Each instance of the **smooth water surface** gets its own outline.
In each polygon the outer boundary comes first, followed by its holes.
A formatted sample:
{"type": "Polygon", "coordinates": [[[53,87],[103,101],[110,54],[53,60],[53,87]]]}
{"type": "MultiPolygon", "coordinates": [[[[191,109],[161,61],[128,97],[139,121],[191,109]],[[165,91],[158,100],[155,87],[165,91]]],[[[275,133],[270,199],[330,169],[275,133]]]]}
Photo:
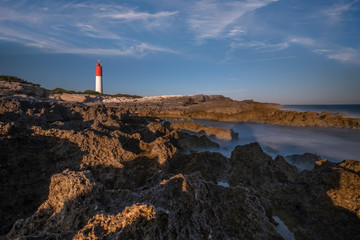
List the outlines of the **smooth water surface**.
{"type": "Polygon", "coordinates": [[[354,129],[333,128],[313,127],[297,127],[273,125],[269,124],[247,123],[222,122],[202,120],[195,120],[200,124],[208,126],[227,128],[231,129],[239,134],[239,138],[232,141],[223,141],[212,139],[220,144],[221,149],[216,151],[220,152],[226,156],[230,157],[232,150],[238,145],[242,145],[254,142],[259,142],[265,152],[273,157],[277,155],[285,156],[295,154],[302,154],[306,152],[319,154],[323,158],[336,162],[339,162],[346,159],[351,159],[360,160],[360,129],[354,129]]]}
{"type": "Polygon", "coordinates": [[[277,232],[286,240],[296,240],[294,235],[288,228],[281,220],[279,217],[275,216],[273,216],[274,221],[275,221],[279,224],[276,227],[277,232]]]}

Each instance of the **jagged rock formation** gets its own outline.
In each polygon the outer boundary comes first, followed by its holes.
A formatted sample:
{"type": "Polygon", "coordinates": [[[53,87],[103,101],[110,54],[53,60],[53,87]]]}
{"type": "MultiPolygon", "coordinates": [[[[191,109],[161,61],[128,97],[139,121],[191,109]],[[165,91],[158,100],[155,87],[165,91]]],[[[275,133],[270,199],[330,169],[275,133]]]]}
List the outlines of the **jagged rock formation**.
{"type": "Polygon", "coordinates": [[[26,84],[21,83],[13,82],[0,81],[0,95],[12,95],[29,96],[42,99],[48,99],[49,94],[49,90],[42,88],[38,86],[34,86],[26,84]]]}
{"type": "Polygon", "coordinates": [[[360,128],[360,119],[349,118],[344,115],[325,112],[321,113],[288,111],[279,109],[277,104],[261,103],[250,100],[240,101],[236,101],[226,97],[214,95],[210,96],[202,95],[192,95],[190,96],[178,96],[146,97],[138,99],[134,99],[118,102],[117,105],[127,109],[140,116],[147,116],[168,118],[191,119],[203,119],[223,121],[246,122],[269,123],[274,124],[298,126],[316,126],[335,127],[360,128]]]}
{"type": "Polygon", "coordinates": [[[299,171],[306,170],[310,170],[314,167],[316,162],[321,160],[321,156],[319,154],[305,153],[300,155],[298,154],[290,155],[285,157],[286,160],[291,164],[296,166],[299,171]]]}
{"type": "Polygon", "coordinates": [[[261,147],[256,143],[236,147],[229,158],[218,153],[195,151],[193,149],[218,146],[204,135],[199,136],[173,129],[170,124],[154,117],[141,117],[134,114],[137,110],[119,105],[60,103],[2,96],[0,100],[0,196],[2,200],[0,206],[0,233],[4,239],[102,239],[283,239],[275,230],[274,215],[281,218],[298,239],[360,239],[360,162],[348,160],[336,165],[325,160],[317,161],[313,170],[299,172],[281,156],[273,159],[262,151],[261,147]],[[230,188],[217,185],[218,181],[229,182],[230,188]]]}
{"type": "Polygon", "coordinates": [[[296,239],[360,239],[360,214],[359,210],[360,206],[360,175],[358,171],[360,167],[360,162],[352,160],[343,161],[342,163],[337,164],[322,160],[315,163],[315,168],[311,171],[305,171],[297,173],[296,168],[288,164],[283,157],[279,156],[273,160],[263,152],[258,143],[254,143],[243,146],[238,146],[232,153],[230,160],[234,163],[230,176],[229,183],[234,186],[240,184],[253,187],[257,190],[259,198],[263,198],[265,208],[272,212],[270,214],[280,217],[295,235],[296,239]]]}
{"type": "Polygon", "coordinates": [[[225,129],[217,127],[209,127],[201,125],[195,122],[178,122],[176,123],[172,123],[170,126],[171,128],[176,129],[185,130],[197,133],[204,133],[208,136],[210,137],[214,136],[219,139],[221,140],[225,140],[230,141],[237,138],[238,136],[239,135],[232,130],[230,129],[225,129]]]}

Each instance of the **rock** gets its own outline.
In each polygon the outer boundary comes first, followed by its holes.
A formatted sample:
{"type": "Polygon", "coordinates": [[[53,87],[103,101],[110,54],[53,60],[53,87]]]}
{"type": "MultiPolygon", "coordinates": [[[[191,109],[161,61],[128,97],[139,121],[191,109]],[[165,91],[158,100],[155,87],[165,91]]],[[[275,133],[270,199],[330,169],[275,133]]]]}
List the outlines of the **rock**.
{"type": "MultiPolygon", "coordinates": [[[[244,188],[225,189],[215,184],[207,182],[200,178],[198,174],[186,175],[179,174],[169,179],[163,180],[160,184],[142,192],[141,196],[135,198],[131,202],[137,202],[115,213],[101,214],[95,216],[76,234],[75,239],[93,238],[122,239],[219,239],[282,239],[276,232],[274,227],[269,221],[257,198],[253,196],[251,190],[244,188]]],[[[126,200],[119,195],[115,201],[120,202],[126,200]]]]}
{"type": "Polygon", "coordinates": [[[207,180],[211,181],[215,183],[227,179],[228,172],[230,171],[231,167],[229,159],[225,157],[219,153],[205,152],[191,152],[190,154],[184,155],[178,155],[168,161],[169,169],[167,170],[169,173],[176,174],[182,173],[185,174],[190,174],[197,171],[201,173],[201,176],[207,180]]]}
{"type": "Polygon", "coordinates": [[[298,174],[295,167],[287,163],[283,157],[277,156],[273,161],[271,157],[265,154],[257,143],[253,143],[242,146],[237,146],[232,153],[230,161],[232,170],[229,181],[232,186],[239,184],[247,186],[251,186],[256,189],[259,198],[263,201],[263,205],[269,214],[279,217],[294,234],[296,238],[307,239],[358,239],[360,236],[360,223],[359,219],[360,199],[360,174],[355,171],[359,169],[360,162],[351,160],[336,164],[324,160],[316,161],[313,171],[304,171],[298,174]]]}
{"type": "Polygon", "coordinates": [[[173,123],[169,126],[175,129],[185,130],[197,133],[206,132],[204,133],[208,136],[214,136],[217,138],[221,140],[225,140],[230,141],[236,139],[238,136],[238,134],[234,132],[230,129],[225,129],[217,127],[210,127],[204,126],[195,122],[180,122],[178,123],[173,123]]]}
{"type": "Polygon", "coordinates": [[[296,166],[299,171],[307,170],[311,170],[315,165],[315,162],[321,160],[321,156],[317,154],[307,153],[305,153],[301,155],[297,154],[286,156],[285,159],[291,164],[295,166],[296,166]]]}
{"type": "MultiPolygon", "coordinates": [[[[89,221],[85,227],[79,231],[73,239],[96,239],[105,237],[108,239],[119,239],[120,236],[123,239],[150,239],[150,232],[160,232],[165,230],[160,227],[165,224],[168,216],[167,212],[161,212],[161,210],[156,211],[153,206],[142,204],[136,204],[125,208],[124,211],[114,215],[105,215],[101,214],[97,215],[91,219],[89,221]]],[[[165,234],[163,235],[151,236],[159,239],[165,237],[165,234]]]]}
{"type": "Polygon", "coordinates": [[[359,174],[360,172],[360,166],[359,161],[353,160],[344,160],[343,162],[339,163],[339,166],[349,171],[352,171],[359,174]]]}
{"type": "MultiPolygon", "coordinates": [[[[171,128],[169,123],[158,118],[140,115],[137,111],[120,104],[89,104],[61,101],[44,101],[0,95],[0,198],[0,238],[11,239],[68,239],[77,238],[138,239],[282,239],[275,230],[274,215],[282,220],[297,239],[358,239],[360,235],[359,212],[359,162],[351,160],[336,164],[324,160],[316,161],[313,170],[299,172],[280,155],[273,159],[265,153],[257,142],[236,147],[229,158],[217,153],[197,151],[193,149],[218,146],[203,134],[199,136],[171,128]],[[217,185],[218,182],[226,182],[228,187],[217,185]]],[[[155,99],[159,105],[173,103],[180,108],[173,111],[177,113],[206,104],[218,103],[220,107],[213,111],[218,111],[232,100],[221,97],[198,96],[178,97],[155,99]]],[[[255,102],[245,101],[242,110],[247,111],[255,106],[255,102]]],[[[146,111],[158,108],[150,105],[146,111]]]]}
{"type": "Polygon", "coordinates": [[[14,227],[6,237],[15,238],[19,236],[26,236],[37,235],[38,232],[46,232],[54,234],[59,232],[64,233],[68,233],[85,224],[87,219],[93,215],[97,204],[96,199],[98,192],[102,187],[102,185],[94,181],[89,171],[74,172],[72,171],[66,170],[62,173],[56,174],[51,178],[48,200],[44,202],[32,216],[24,221],[17,222],[14,227]]]}
{"type": "Polygon", "coordinates": [[[49,94],[49,90],[36,86],[29,85],[15,82],[12,82],[0,81],[0,94],[9,95],[22,95],[34,97],[40,99],[48,99],[49,94]]]}
{"type": "Polygon", "coordinates": [[[61,94],[60,97],[61,100],[71,102],[89,102],[91,98],[90,97],[90,96],[82,94],[71,94],[63,93],[65,94],[61,94]]]}
{"type": "Polygon", "coordinates": [[[279,156],[274,160],[268,155],[264,153],[259,144],[256,142],[242,146],[238,146],[232,151],[230,160],[232,165],[232,171],[230,175],[229,182],[232,185],[243,184],[247,186],[253,186],[259,188],[266,188],[270,185],[294,181],[297,175],[296,168],[285,161],[283,157],[279,156]]]}
{"type": "Polygon", "coordinates": [[[219,144],[216,143],[207,138],[206,136],[202,135],[200,136],[189,134],[185,132],[179,132],[173,137],[178,140],[178,144],[179,148],[185,151],[194,150],[204,149],[209,148],[215,148],[213,149],[219,148],[219,144]]]}
{"type": "MultiPolygon", "coordinates": [[[[272,205],[275,212],[295,234],[296,237],[305,237],[315,239],[358,239],[360,236],[360,228],[359,213],[360,201],[358,196],[360,195],[360,178],[359,174],[341,167],[340,164],[335,164],[324,160],[316,162],[315,168],[311,171],[304,171],[296,178],[296,183],[285,186],[273,193],[271,196],[272,205]]],[[[342,162],[346,165],[351,163],[342,162]]]]}

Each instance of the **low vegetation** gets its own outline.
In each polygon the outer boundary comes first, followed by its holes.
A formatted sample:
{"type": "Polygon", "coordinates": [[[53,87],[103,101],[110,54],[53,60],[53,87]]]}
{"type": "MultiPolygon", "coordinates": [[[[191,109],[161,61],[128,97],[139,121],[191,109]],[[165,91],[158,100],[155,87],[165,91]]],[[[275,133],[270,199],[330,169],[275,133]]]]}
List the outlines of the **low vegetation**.
{"type": "Polygon", "coordinates": [[[125,94],[116,94],[112,95],[108,94],[104,94],[97,92],[93,90],[86,90],[82,92],[80,91],[67,90],[60,88],[56,88],[52,90],[50,90],[51,95],[52,94],[61,94],[65,93],[72,94],[84,94],[93,95],[102,96],[119,97],[137,98],[141,98],[141,96],[125,94]]]}
{"type": "Polygon", "coordinates": [[[14,76],[4,75],[0,75],[0,80],[3,81],[12,82],[16,82],[29,85],[34,86],[40,86],[40,84],[35,84],[31,82],[26,81],[20,78],[14,76]]]}
{"type": "MultiPolygon", "coordinates": [[[[120,94],[120,93],[112,95],[108,94],[104,94],[91,90],[86,90],[82,92],[81,91],[67,90],[66,90],[62,88],[57,88],[50,90],[51,95],[52,94],[61,94],[65,93],[72,94],[84,94],[102,96],[118,97],[137,98],[141,98],[141,96],[135,95],[124,94],[120,94]]],[[[36,84],[31,82],[29,82],[17,77],[8,75],[0,75],[0,81],[15,82],[16,82],[33,86],[40,86],[40,84],[36,84]]]]}

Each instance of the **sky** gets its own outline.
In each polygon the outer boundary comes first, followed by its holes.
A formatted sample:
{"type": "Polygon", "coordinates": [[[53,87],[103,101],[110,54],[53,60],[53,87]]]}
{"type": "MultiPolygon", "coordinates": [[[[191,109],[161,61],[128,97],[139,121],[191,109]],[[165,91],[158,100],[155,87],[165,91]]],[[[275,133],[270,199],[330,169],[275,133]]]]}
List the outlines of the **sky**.
{"type": "Polygon", "coordinates": [[[107,94],[124,93],[145,96],[195,94],[220,94],[237,100],[252,99],[256,101],[290,104],[360,104],[360,2],[356,0],[275,0],[148,0],[99,1],[23,0],[0,0],[0,75],[13,75],[50,89],[59,87],[70,90],[82,91],[95,88],[95,68],[99,59],[103,66],[103,90],[107,94]]]}

